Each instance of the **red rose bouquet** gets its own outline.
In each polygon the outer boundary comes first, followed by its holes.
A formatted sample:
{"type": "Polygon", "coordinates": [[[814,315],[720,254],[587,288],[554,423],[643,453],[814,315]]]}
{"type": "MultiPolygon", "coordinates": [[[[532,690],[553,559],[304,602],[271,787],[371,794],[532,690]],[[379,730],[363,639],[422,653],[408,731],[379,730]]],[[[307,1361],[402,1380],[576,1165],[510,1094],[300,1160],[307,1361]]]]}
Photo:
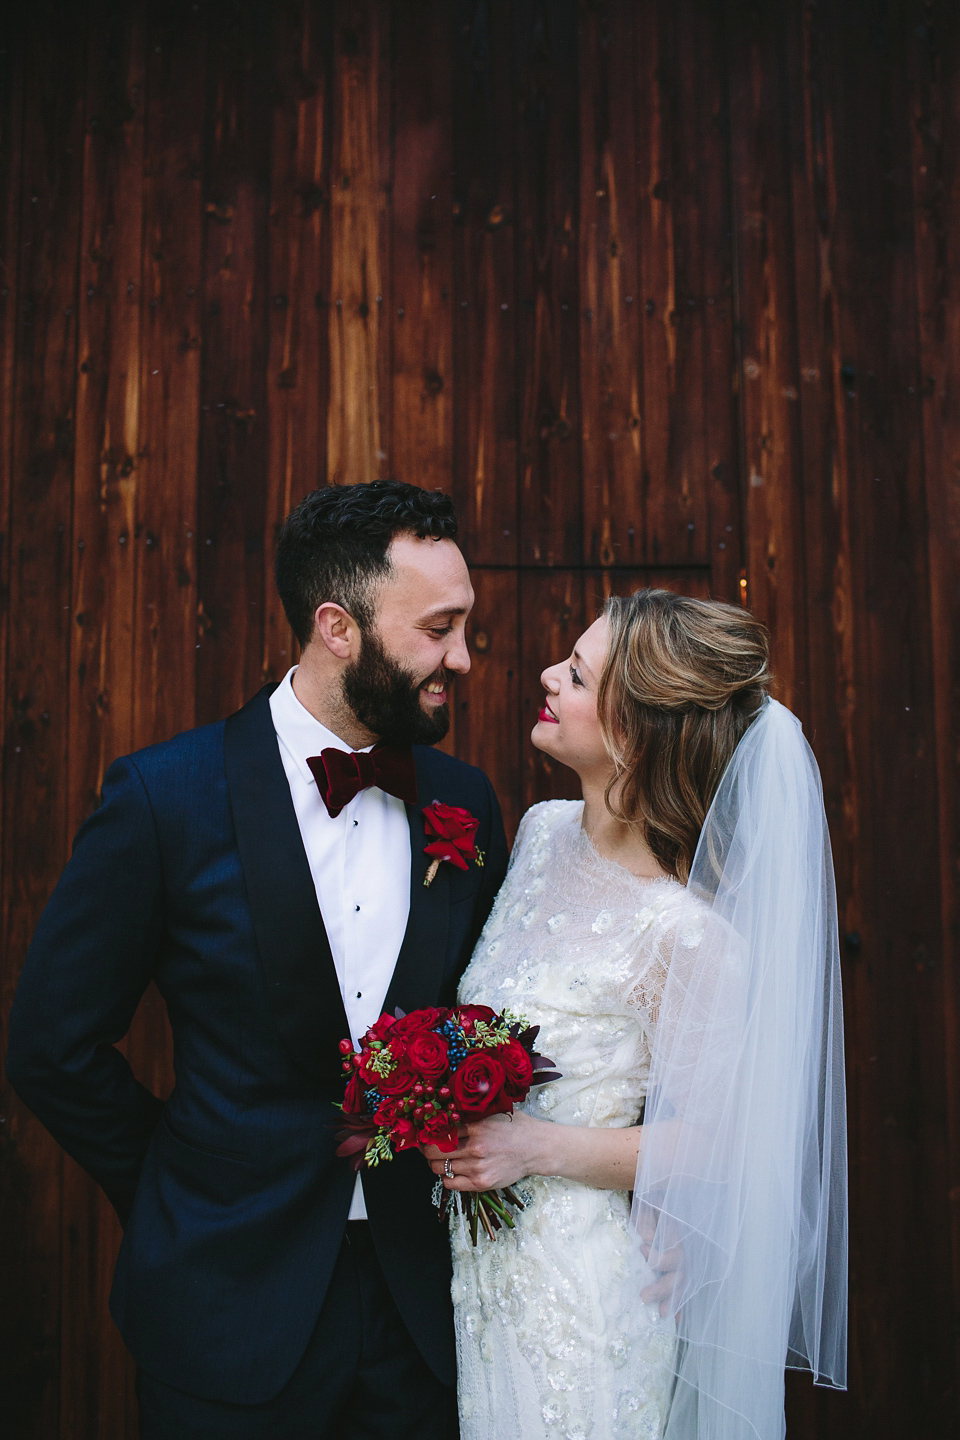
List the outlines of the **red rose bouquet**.
{"type": "MultiPolygon", "coordinates": [[[[498,1015],[487,1006],[464,1005],[449,1009],[430,1007],[407,1013],[383,1014],[362,1038],[359,1054],[347,1038],[340,1043],[344,1072],[348,1075],[337,1156],[350,1157],[355,1170],[392,1159],[395,1152],[430,1143],[446,1153],[458,1149],[460,1124],[512,1111],[534,1085],[560,1078],[550,1061],[532,1049],[538,1030],[506,1011],[498,1015]]],[[[456,1199],[469,1219],[474,1245],[481,1224],[491,1240],[504,1223],[513,1229],[512,1208],[524,1208],[513,1189],[500,1191],[456,1192],[456,1199]]],[[[444,1190],[440,1200],[440,1218],[445,1215],[451,1193],[444,1190]]]]}

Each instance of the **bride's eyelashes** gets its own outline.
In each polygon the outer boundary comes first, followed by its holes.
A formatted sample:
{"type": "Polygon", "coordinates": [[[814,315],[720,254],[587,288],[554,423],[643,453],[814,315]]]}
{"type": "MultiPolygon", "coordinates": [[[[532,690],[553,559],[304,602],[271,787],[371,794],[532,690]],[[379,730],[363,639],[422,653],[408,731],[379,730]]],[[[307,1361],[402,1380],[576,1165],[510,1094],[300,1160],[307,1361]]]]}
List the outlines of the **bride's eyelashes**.
{"type": "Polygon", "coordinates": [[[584,683],[576,668],[571,664],[569,668],[572,681],[575,687],[576,686],[584,687],[584,683]]]}

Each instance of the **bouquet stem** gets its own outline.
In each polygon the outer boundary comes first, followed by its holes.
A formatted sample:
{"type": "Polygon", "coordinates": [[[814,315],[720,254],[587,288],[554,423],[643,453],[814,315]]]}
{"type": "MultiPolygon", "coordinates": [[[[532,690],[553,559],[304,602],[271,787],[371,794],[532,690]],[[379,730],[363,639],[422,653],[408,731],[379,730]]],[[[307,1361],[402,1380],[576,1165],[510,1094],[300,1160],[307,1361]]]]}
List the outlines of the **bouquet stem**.
{"type": "Polygon", "coordinates": [[[505,1187],[501,1190],[478,1192],[459,1192],[444,1191],[438,1203],[438,1216],[441,1221],[446,1217],[452,1196],[456,1195],[459,1210],[466,1217],[470,1230],[472,1245],[477,1246],[481,1226],[488,1237],[492,1240],[496,1238],[496,1233],[505,1225],[511,1229],[515,1228],[515,1221],[511,1210],[525,1210],[524,1203],[511,1187],[505,1187]]]}

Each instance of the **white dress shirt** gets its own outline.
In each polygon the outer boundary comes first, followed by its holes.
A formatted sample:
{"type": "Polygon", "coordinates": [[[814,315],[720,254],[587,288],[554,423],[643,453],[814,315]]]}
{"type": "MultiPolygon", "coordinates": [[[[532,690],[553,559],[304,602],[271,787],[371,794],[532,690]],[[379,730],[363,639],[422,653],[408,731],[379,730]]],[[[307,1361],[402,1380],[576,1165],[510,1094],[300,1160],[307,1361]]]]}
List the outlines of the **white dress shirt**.
{"type": "MultiPolygon", "coordinates": [[[[364,1031],[379,1017],[406,930],[410,903],[411,852],[409,826],[404,802],[374,786],[362,791],[334,818],[330,817],[306,760],[328,747],[353,750],[322,724],[299,702],[292,687],[293,666],[269,699],[281,756],[342,994],[351,1037],[356,1045],[364,1031]]],[[[366,1215],[359,1174],[348,1218],[363,1219],[366,1215]]]]}

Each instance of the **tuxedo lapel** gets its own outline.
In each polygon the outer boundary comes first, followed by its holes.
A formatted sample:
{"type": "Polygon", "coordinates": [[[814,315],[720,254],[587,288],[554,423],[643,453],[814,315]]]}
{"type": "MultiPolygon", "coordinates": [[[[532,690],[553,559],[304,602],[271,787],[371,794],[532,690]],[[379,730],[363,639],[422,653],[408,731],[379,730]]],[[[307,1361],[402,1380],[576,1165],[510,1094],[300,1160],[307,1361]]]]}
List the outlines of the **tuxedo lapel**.
{"type": "Polygon", "coordinates": [[[270,1001],[283,1044],[301,1072],[339,1087],[342,1080],[338,1044],[349,1032],[337,975],[280,753],[269,704],[273,685],[265,687],[242,709],[225,722],[224,751],[227,784],[250,910],[270,1001]]]}
{"type": "Polygon", "coordinates": [[[424,886],[424,879],[431,860],[424,852],[426,841],[421,805],[430,803],[429,751],[417,748],[415,752],[419,798],[418,805],[406,805],[411,845],[411,888],[409,917],[404,937],[384,1004],[384,1010],[391,1015],[397,1006],[406,1012],[435,1003],[440,991],[446,956],[449,910],[449,866],[441,864],[430,886],[424,886]]]}

